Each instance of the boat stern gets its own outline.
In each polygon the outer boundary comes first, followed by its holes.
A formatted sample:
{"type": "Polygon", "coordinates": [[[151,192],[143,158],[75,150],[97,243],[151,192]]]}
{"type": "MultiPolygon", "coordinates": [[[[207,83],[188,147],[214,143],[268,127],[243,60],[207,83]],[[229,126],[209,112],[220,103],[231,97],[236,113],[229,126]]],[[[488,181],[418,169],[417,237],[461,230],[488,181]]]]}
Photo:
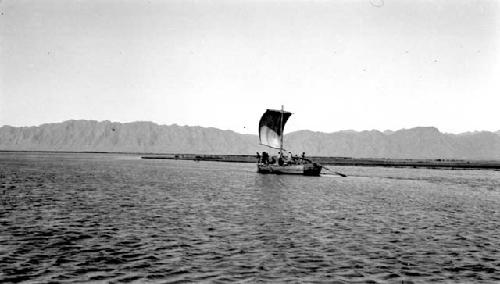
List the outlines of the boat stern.
{"type": "Polygon", "coordinates": [[[309,164],[305,164],[303,174],[309,176],[320,176],[322,168],[323,167],[319,164],[315,163],[311,163],[309,164]]]}

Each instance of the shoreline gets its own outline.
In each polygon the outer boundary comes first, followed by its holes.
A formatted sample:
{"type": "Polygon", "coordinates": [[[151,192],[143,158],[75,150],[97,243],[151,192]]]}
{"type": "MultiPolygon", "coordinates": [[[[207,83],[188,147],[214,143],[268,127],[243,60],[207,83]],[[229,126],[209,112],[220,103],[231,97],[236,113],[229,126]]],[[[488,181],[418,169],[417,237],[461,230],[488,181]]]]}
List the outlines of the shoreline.
{"type": "MultiPolygon", "coordinates": [[[[500,170],[500,161],[461,160],[457,159],[400,159],[378,158],[362,158],[340,157],[312,156],[306,157],[313,161],[324,165],[341,166],[361,166],[384,167],[428,168],[431,169],[479,169],[500,170]]],[[[227,162],[252,163],[256,163],[256,155],[212,155],[190,154],[175,154],[159,155],[149,155],[141,156],[142,159],[164,159],[183,160],[204,161],[227,162]]]]}
{"type": "MultiPolygon", "coordinates": [[[[324,165],[339,166],[358,166],[381,167],[429,168],[430,169],[477,169],[500,170],[500,161],[496,160],[474,160],[452,159],[404,159],[382,158],[363,158],[341,157],[319,156],[308,156],[307,158],[313,161],[324,165]]],[[[87,151],[50,151],[18,150],[0,150],[0,153],[64,153],[69,154],[73,153],[78,154],[111,154],[134,155],[140,156],[141,159],[158,159],[181,160],[206,161],[238,163],[256,163],[256,155],[235,155],[200,154],[160,153],[128,152],[87,151]]]]}

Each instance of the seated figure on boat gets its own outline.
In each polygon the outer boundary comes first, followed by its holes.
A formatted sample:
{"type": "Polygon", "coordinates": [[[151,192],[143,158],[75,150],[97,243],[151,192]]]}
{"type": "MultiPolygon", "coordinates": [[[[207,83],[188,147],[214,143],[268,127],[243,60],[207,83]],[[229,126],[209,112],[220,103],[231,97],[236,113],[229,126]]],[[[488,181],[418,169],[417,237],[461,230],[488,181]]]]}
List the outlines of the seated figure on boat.
{"type": "Polygon", "coordinates": [[[262,155],[261,163],[266,164],[266,165],[269,164],[269,156],[267,152],[263,152],[262,155]]]}
{"type": "Polygon", "coordinates": [[[278,165],[280,166],[284,166],[285,162],[285,158],[282,156],[281,155],[278,159],[278,165]]]}
{"type": "Polygon", "coordinates": [[[256,156],[259,164],[269,165],[273,165],[276,164],[280,166],[295,165],[301,165],[310,162],[310,160],[305,158],[305,153],[304,151],[300,157],[297,154],[293,155],[292,152],[288,152],[287,155],[282,154],[282,152],[278,152],[278,155],[276,155],[270,156],[268,152],[262,152],[262,156],[258,151],[256,156]]]}
{"type": "Polygon", "coordinates": [[[270,162],[269,160],[269,164],[275,164],[277,161],[276,156],[272,156],[270,162]]]}

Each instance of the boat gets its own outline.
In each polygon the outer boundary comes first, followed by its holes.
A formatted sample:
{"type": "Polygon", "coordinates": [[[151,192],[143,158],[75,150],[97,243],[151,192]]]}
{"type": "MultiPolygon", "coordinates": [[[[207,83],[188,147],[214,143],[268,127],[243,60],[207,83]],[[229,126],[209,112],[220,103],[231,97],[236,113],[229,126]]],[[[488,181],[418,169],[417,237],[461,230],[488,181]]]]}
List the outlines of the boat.
{"type": "Polygon", "coordinates": [[[285,125],[292,113],[285,111],[282,105],[281,110],[267,109],[259,121],[259,136],[260,144],[275,149],[280,149],[277,156],[270,157],[267,152],[262,152],[262,157],[258,156],[257,169],[257,173],[274,174],[291,174],[311,176],[320,176],[323,166],[305,158],[305,153],[302,153],[301,157],[296,156],[291,156],[284,155],[284,151],[285,151],[283,143],[284,129],[285,125]]]}

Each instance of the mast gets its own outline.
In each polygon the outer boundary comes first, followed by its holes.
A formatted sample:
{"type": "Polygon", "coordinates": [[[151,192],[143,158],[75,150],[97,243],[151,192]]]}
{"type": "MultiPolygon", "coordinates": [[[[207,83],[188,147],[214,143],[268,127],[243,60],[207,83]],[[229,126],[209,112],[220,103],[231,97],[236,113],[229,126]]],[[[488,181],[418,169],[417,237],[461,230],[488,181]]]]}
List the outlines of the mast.
{"type": "Polygon", "coordinates": [[[280,157],[284,156],[283,155],[283,138],[284,134],[283,123],[283,119],[284,107],[282,104],[281,109],[280,127],[281,134],[280,141],[280,157]]]}

